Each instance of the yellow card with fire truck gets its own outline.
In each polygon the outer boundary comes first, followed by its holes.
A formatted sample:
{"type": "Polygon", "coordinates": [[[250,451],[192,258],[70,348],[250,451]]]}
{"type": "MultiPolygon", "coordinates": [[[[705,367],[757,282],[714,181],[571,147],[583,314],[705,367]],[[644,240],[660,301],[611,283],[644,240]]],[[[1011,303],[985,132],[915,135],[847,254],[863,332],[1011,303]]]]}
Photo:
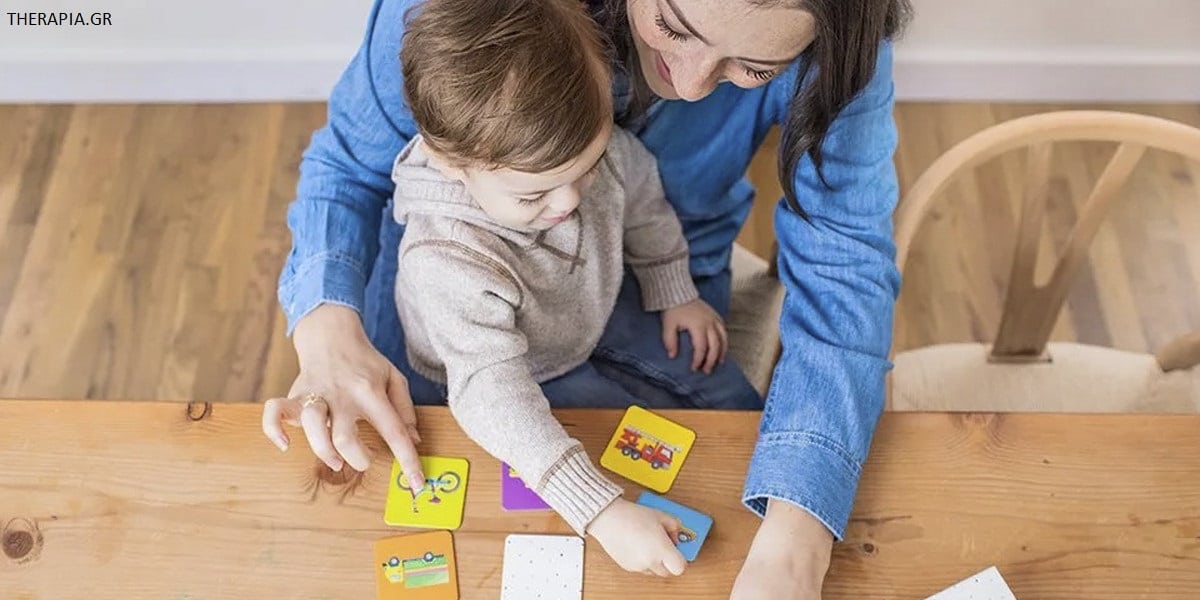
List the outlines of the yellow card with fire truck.
{"type": "Polygon", "coordinates": [[[659,493],[665,493],[670,489],[681,468],[696,437],[695,432],[654,413],[637,406],[631,406],[625,414],[601,457],[601,465],[610,470],[659,493]]]}

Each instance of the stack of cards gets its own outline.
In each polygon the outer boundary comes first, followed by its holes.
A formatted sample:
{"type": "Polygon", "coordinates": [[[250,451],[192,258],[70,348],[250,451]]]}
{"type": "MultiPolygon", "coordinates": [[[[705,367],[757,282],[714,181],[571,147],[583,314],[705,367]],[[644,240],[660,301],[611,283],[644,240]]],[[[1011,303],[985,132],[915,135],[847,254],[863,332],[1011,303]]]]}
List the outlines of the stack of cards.
{"type": "Polygon", "coordinates": [[[448,530],[382,539],[375,544],[375,553],[378,599],[383,600],[458,600],[456,562],[452,537],[448,530]]]}
{"type": "Polygon", "coordinates": [[[457,529],[462,523],[468,473],[468,463],[466,459],[429,456],[420,458],[426,481],[419,493],[412,492],[409,483],[398,462],[393,463],[386,504],[384,519],[387,524],[395,526],[442,529],[457,529]]]}
{"type": "Polygon", "coordinates": [[[681,522],[682,526],[677,543],[677,547],[686,560],[690,562],[694,561],[701,547],[708,536],[714,520],[707,515],[650,492],[643,492],[636,503],[659,510],[677,517],[681,522]]]}
{"type": "Polygon", "coordinates": [[[633,405],[627,411],[601,457],[601,465],[610,470],[659,493],[667,493],[676,478],[696,437],[693,431],[639,407],[633,405]]]}
{"type": "Polygon", "coordinates": [[[580,537],[544,535],[510,535],[506,539],[503,567],[501,600],[582,600],[584,551],[584,542],[580,537]]]}

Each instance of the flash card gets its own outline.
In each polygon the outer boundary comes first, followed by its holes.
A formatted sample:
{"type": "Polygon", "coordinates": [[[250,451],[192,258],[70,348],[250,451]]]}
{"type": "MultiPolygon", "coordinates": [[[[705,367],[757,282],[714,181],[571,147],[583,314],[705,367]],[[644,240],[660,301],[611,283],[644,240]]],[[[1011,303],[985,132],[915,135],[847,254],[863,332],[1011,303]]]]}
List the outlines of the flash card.
{"type": "Polygon", "coordinates": [[[928,600],[1017,600],[997,569],[993,566],[964,580],[945,590],[927,599],[928,600]]]}
{"type": "Polygon", "coordinates": [[[677,547],[686,560],[690,562],[694,561],[701,547],[709,534],[714,520],[707,515],[658,495],[648,492],[643,492],[636,503],[668,513],[676,517],[681,521],[682,527],[677,540],[677,547]]]}
{"type": "Polygon", "coordinates": [[[659,493],[666,493],[673,483],[696,437],[693,431],[637,406],[631,406],[625,414],[601,457],[601,465],[610,470],[659,493]]]}
{"type": "Polygon", "coordinates": [[[395,526],[442,529],[457,529],[462,522],[468,473],[467,459],[430,456],[421,458],[426,484],[415,494],[409,486],[409,481],[397,461],[393,461],[384,518],[387,524],[395,526]]]}
{"type": "Polygon", "coordinates": [[[502,507],[508,511],[546,510],[550,508],[533,490],[529,488],[514,469],[506,463],[501,462],[501,478],[502,482],[501,491],[502,507]]]}
{"type": "Polygon", "coordinates": [[[571,536],[535,535],[521,535],[513,534],[506,538],[502,580],[501,600],[582,600],[584,549],[582,538],[571,536]]]}
{"type": "Polygon", "coordinates": [[[437,531],[382,539],[375,543],[375,564],[378,600],[458,600],[456,564],[452,537],[449,531],[437,531]]]}

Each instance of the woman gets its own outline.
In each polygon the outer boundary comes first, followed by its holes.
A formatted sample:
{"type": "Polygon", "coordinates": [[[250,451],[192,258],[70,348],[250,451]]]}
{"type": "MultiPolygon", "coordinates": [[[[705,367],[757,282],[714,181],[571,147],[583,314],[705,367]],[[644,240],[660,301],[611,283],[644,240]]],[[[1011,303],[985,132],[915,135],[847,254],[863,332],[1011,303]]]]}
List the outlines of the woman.
{"type": "MultiPolygon", "coordinates": [[[[750,208],[754,192],[742,175],[772,124],[783,128],[779,165],[786,196],[775,212],[780,277],[787,289],[780,327],[784,348],[767,400],[743,495],[746,505],[765,517],[732,592],[733,599],[819,598],[834,539],[844,534],[860,473],[882,407],[898,275],[893,263],[891,216],[897,197],[890,41],[909,13],[908,0],[595,0],[588,6],[614,42],[617,58],[614,92],[622,124],[634,131],[657,158],[663,184],[688,236],[693,277],[711,305],[728,304],[728,266],[733,241],[750,208]]],[[[297,199],[288,212],[295,243],[281,278],[279,296],[293,333],[301,370],[288,398],[272,402],[264,413],[279,412],[300,420],[313,450],[331,467],[365,469],[370,459],[354,433],[357,419],[370,420],[405,468],[418,463],[413,445],[419,438],[407,387],[427,384],[410,376],[393,298],[399,229],[388,217],[392,160],[415,132],[402,96],[398,56],[405,11],[418,0],[376,0],[362,46],[331,95],[328,124],[317,132],[303,159],[297,199]]],[[[628,322],[609,325],[623,332],[657,331],[628,322]]],[[[278,445],[287,447],[283,431],[266,428],[278,445]]],[[[613,320],[640,318],[618,307],[613,320]]],[[[654,334],[644,347],[663,351],[654,334]]]]}

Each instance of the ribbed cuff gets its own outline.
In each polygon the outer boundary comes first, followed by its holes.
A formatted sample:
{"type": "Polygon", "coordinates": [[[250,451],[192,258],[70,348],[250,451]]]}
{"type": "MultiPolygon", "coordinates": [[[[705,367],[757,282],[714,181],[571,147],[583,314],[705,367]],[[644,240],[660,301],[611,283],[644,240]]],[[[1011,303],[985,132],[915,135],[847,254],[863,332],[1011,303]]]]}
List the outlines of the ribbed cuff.
{"type": "Polygon", "coordinates": [[[581,536],[585,535],[586,527],[610,504],[622,494],[622,489],[603,476],[593,465],[581,445],[575,445],[567,450],[559,460],[548,469],[536,493],[544,500],[581,536]]]}
{"type": "Polygon", "coordinates": [[[648,312],[655,312],[681,305],[699,298],[699,294],[691,277],[687,255],[681,259],[654,266],[632,267],[640,285],[643,309],[648,312]]]}

